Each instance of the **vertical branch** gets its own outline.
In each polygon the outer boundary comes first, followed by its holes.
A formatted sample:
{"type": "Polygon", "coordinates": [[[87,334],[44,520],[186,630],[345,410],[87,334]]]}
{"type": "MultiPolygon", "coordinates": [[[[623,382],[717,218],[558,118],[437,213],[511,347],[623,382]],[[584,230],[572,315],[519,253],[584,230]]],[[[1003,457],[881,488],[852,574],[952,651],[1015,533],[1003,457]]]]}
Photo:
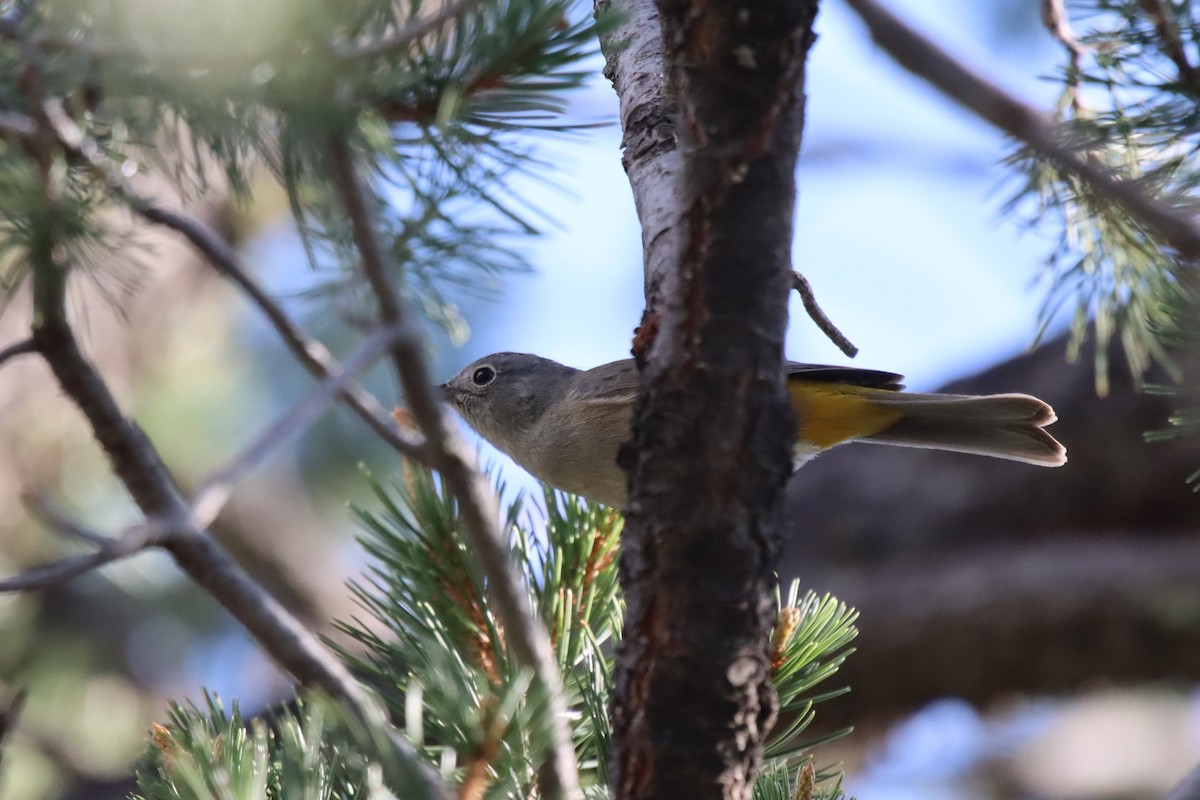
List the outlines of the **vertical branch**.
{"type": "MultiPolygon", "coordinates": [[[[624,638],[619,648],[614,706],[614,787],[617,798],[750,798],[764,740],[778,705],[768,681],[775,564],[780,547],[776,518],[789,468],[793,425],[782,380],[795,192],[794,173],[802,129],[804,64],[813,36],[816,0],[737,4],[660,0],[661,34],[642,27],[638,35],[657,35],[663,50],[665,87],[660,97],[624,98],[637,84],[616,78],[624,110],[659,100],[653,113],[674,118],[679,164],[673,175],[627,167],[638,195],[637,180],[662,180],[661,195],[671,206],[654,217],[670,220],[674,249],[647,257],[649,320],[634,346],[644,365],[632,439],[621,455],[632,484],[620,566],[628,604],[624,638]]],[[[633,19],[648,19],[643,7],[634,3],[633,19]]],[[[650,50],[653,45],[634,41],[628,48],[650,50]]]]}

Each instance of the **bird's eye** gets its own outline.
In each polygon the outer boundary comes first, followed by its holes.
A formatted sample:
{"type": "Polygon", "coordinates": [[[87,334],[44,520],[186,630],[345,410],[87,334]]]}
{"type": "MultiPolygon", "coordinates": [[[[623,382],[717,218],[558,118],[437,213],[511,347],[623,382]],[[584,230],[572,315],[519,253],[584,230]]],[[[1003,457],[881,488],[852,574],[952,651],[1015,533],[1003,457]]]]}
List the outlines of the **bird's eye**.
{"type": "Polygon", "coordinates": [[[488,385],[495,379],[496,375],[495,370],[487,366],[482,366],[475,370],[472,376],[472,381],[475,385],[480,387],[488,385]]]}

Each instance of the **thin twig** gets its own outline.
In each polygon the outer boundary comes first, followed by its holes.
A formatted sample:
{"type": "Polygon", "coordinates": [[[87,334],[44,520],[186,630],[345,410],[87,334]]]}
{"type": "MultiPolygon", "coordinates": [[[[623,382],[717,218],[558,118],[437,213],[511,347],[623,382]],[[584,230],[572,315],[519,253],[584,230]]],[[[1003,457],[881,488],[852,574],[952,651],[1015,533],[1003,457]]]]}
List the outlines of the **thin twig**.
{"type": "Polygon", "coordinates": [[[0,593],[21,592],[44,588],[61,583],[117,560],[131,556],[161,542],[160,532],[154,525],[143,523],[131,527],[118,538],[108,539],[96,552],[65,558],[49,564],[34,568],[8,579],[0,580],[0,593]]]}
{"type": "Polygon", "coordinates": [[[32,339],[27,339],[8,346],[0,350],[0,367],[8,361],[22,355],[36,353],[38,349],[32,339]]]}
{"type": "Polygon", "coordinates": [[[226,466],[218,470],[202,482],[192,501],[190,518],[193,525],[203,529],[212,523],[227,501],[236,482],[260,464],[272,452],[297,433],[311,425],[337,398],[347,385],[374,363],[384,350],[390,346],[397,333],[396,327],[388,327],[380,330],[366,340],[346,362],[339,372],[332,374],[278,420],[265,429],[226,466]]]}
{"type": "Polygon", "coordinates": [[[26,495],[23,499],[24,504],[34,518],[41,521],[63,536],[85,542],[99,548],[105,548],[113,542],[112,537],[89,528],[40,495],[26,495]]]}
{"type": "Polygon", "coordinates": [[[1198,72],[1188,57],[1184,46],[1178,21],[1172,8],[1160,0],[1140,0],[1143,9],[1153,22],[1162,45],[1163,50],[1176,66],[1181,82],[1193,89],[1197,88],[1198,72]]]}
{"type": "Polygon", "coordinates": [[[465,530],[487,577],[488,589],[505,632],[505,640],[518,664],[533,671],[546,696],[549,720],[552,727],[553,751],[538,771],[543,796],[571,800],[581,797],[574,751],[567,722],[567,708],[546,628],[534,615],[527,594],[521,587],[509,549],[498,524],[499,512],[495,494],[476,467],[468,446],[450,425],[434,391],[425,363],[420,336],[393,286],[389,259],[376,233],[374,216],[368,206],[369,194],[359,174],[348,140],[336,135],[329,140],[327,149],[335,187],[350,221],[353,239],[361,257],[363,273],[375,294],[383,321],[405,327],[411,334],[397,338],[392,347],[393,364],[402,383],[409,409],[424,434],[431,459],[456,500],[465,530]]]}
{"type": "Polygon", "coordinates": [[[1063,0],[1042,0],[1042,15],[1043,23],[1054,38],[1062,44],[1068,53],[1069,63],[1067,75],[1067,83],[1069,87],[1072,109],[1078,115],[1083,109],[1079,83],[1082,67],[1082,60],[1086,54],[1086,49],[1076,37],[1071,27],[1069,17],[1064,6],[1063,0]]]}
{"type": "Polygon", "coordinates": [[[481,4],[485,0],[457,0],[443,6],[434,14],[412,21],[402,29],[394,34],[376,41],[361,44],[347,43],[334,46],[334,51],[338,58],[348,61],[367,60],[391,55],[406,48],[416,40],[434,31],[443,25],[481,4]]]}
{"type": "MultiPolygon", "coordinates": [[[[294,356],[315,379],[325,380],[342,369],[325,346],[292,320],[281,307],[250,277],[231,247],[222,237],[199,221],[182,213],[159,206],[139,196],[118,172],[110,168],[99,149],[56,104],[46,110],[60,142],[71,152],[84,158],[90,169],[124,202],[137,214],[148,221],[173,230],[189,241],[220,274],[235,283],[264,315],[294,356]]],[[[376,398],[360,386],[348,385],[342,388],[340,398],[382,439],[403,455],[423,463],[423,443],[408,432],[399,430],[376,398]]]]}
{"type": "Polygon", "coordinates": [[[801,297],[805,310],[816,325],[845,355],[852,358],[856,356],[859,350],[834,324],[824,312],[817,302],[811,286],[805,277],[797,271],[792,271],[792,283],[793,287],[801,297]]]}
{"type": "Polygon", "coordinates": [[[1200,258],[1200,228],[1188,207],[1172,204],[1145,192],[1140,183],[1120,176],[1094,160],[1083,158],[1069,144],[1069,132],[1034,108],[1013,97],[962,64],[872,0],[844,0],[866,24],[873,38],[897,63],[934,86],[946,95],[1003,131],[1027,144],[1044,157],[1087,182],[1096,192],[1122,208],[1182,255],[1189,258],[1200,258]]]}

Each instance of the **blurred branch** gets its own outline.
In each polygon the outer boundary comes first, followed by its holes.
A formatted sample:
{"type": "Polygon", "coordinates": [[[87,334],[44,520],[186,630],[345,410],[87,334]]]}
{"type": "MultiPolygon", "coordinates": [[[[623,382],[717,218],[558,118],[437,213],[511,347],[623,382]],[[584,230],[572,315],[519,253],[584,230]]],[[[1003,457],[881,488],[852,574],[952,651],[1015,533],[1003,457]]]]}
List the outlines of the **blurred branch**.
{"type": "Polygon", "coordinates": [[[367,60],[391,55],[406,48],[416,40],[426,35],[477,6],[482,4],[483,0],[458,0],[444,4],[437,12],[426,17],[414,20],[391,36],[372,42],[358,44],[352,43],[335,45],[333,49],[338,58],[348,61],[367,60]]]}
{"type": "Polygon", "coordinates": [[[1200,800],[1200,766],[1197,766],[1168,794],[1165,800],[1200,800]]]}
{"type": "MultiPolygon", "coordinates": [[[[190,242],[218,272],[236,284],[262,312],[295,357],[313,377],[326,381],[331,375],[341,372],[341,368],[325,346],[292,320],[281,307],[250,277],[231,247],[221,236],[198,220],[176,211],[161,207],[139,196],[118,172],[110,168],[96,143],[86,136],[57,103],[48,103],[45,110],[61,145],[71,153],[82,158],[105,185],[136,213],[148,221],[174,230],[190,242]]],[[[420,462],[424,461],[423,442],[397,428],[376,398],[360,386],[344,384],[339,393],[341,398],[381,438],[402,454],[420,462]]]]}
{"type": "Polygon", "coordinates": [[[1170,204],[1145,192],[1136,181],[1123,178],[1096,161],[1083,157],[1069,144],[1070,132],[1034,108],[1013,97],[962,64],[872,0],[844,0],[866,24],[874,41],[904,68],[924,79],[950,98],[1010,135],[1024,142],[1041,155],[1087,182],[1096,192],[1122,208],[1182,255],[1191,258],[1200,257],[1200,228],[1187,208],[1170,204]]]}
{"type": "Polygon", "coordinates": [[[87,527],[40,495],[33,495],[23,498],[24,503],[32,516],[42,521],[58,533],[66,537],[76,539],[100,547],[108,546],[112,542],[112,538],[87,527]]]}
{"type": "Polygon", "coordinates": [[[1188,611],[1200,603],[1194,565],[1200,562],[1200,541],[1190,535],[1154,536],[1133,532],[1021,542],[994,542],[967,550],[853,566],[828,565],[808,556],[803,562],[805,584],[819,592],[830,592],[860,611],[857,651],[839,670],[839,679],[854,691],[824,706],[818,716],[823,727],[892,719],[938,697],[953,696],[981,706],[1014,693],[1052,695],[1072,692],[1098,681],[1120,684],[1200,679],[1200,618],[1188,611]]]}
{"type": "MultiPolygon", "coordinates": [[[[20,689],[7,703],[7,707],[0,711],[0,769],[3,765],[4,745],[8,736],[15,727],[27,696],[27,689],[20,689]]],[[[4,774],[0,770],[0,775],[4,774]]]]}
{"type": "Polygon", "coordinates": [[[31,338],[15,343],[0,350],[0,366],[2,366],[8,361],[22,355],[36,353],[37,349],[36,345],[31,338]]]}
{"type": "Polygon", "coordinates": [[[1178,69],[1180,81],[1192,88],[1196,88],[1198,75],[1196,68],[1189,60],[1181,36],[1180,28],[1173,9],[1161,0],[1140,0],[1141,6],[1153,22],[1162,45],[1162,49],[1178,69]]]}
{"type": "Polygon", "coordinates": [[[1079,87],[1079,79],[1082,59],[1086,53],[1086,49],[1076,37],[1071,27],[1069,17],[1064,6],[1063,0],[1042,0],[1042,16],[1044,24],[1054,38],[1062,44],[1068,53],[1069,64],[1066,82],[1069,88],[1072,107],[1077,113],[1083,108],[1079,87]]]}
{"type": "Polygon", "coordinates": [[[191,504],[191,523],[197,527],[206,527],[212,523],[231,495],[234,484],[263,461],[269,454],[295,434],[308,427],[323,413],[352,380],[372,365],[384,350],[391,345],[399,330],[398,326],[389,326],[377,331],[363,343],[338,371],[334,372],[282,417],[264,430],[228,465],[216,471],[201,483],[191,504]]]}
{"type": "Polygon", "coordinates": [[[546,695],[553,751],[539,770],[541,789],[547,797],[571,800],[581,797],[574,751],[567,722],[567,708],[549,637],[542,623],[535,617],[526,592],[522,590],[510,550],[499,526],[499,508],[494,492],[477,468],[465,443],[449,424],[435,392],[424,359],[419,332],[392,284],[393,267],[376,233],[372,211],[367,207],[371,197],[359,174],[350,145],[343,136],[334,135],[327,145],[334,186],[349,218],[353,239],[361,257],[363,273],[378,301],[381,320],[400,329],[392,345],[392,362],[404,388],[408,409],[424,434],[430,463],[438,470],[457,502],[464,529],[487,578],[487,585],[516,664],[532,670],[546,695]]]}
{"type": "Polygon", "coordinates": [[[806,311],[811,319],[824,334],[846,355],[851,358],[855,357],[859,351],[857,347],[842,333],[823,311],[817,302],[810,284],[802,274],[796,271],[792,271],[792,286],[800,296],[806,311]]]}

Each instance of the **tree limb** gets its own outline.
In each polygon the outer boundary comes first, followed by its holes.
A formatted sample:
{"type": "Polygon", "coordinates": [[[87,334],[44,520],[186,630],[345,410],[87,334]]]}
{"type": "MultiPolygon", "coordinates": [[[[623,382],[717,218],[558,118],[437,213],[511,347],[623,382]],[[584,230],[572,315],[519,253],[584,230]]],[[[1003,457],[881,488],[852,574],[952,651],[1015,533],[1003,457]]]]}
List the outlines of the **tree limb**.
{"type": "Polygon", "coordinates": [[[1200,585],[1196,583],[1194,565],[1200,562],[1200,541],[1185,535],[1154,535],[1132,530],[1018,543],[1008,542],[849,567],[825,564],[806,558],[802,581],[817,592],[830,592],[860,611],[856,653],[841,667],[836,680],[853,691],[822,706],[816,717],[823,728],[888,721],[938,697],[953,696],[981,705],[1017,694],[1066,694],[1100,681],[1121,683],[1200,679],[1200,619],[1192,610],[1200,606],[1200,585]]]}
{"type": "Polygon", "coordinates": [[[1171,204],[1146,192],[1137,181],[1123,178],[1096,161],[1082,157],[1071,145],[1070,132],[1037,110],[1010,95],[969,69],[872,0],[844,0],[866,24],[874,41],[905,69],[924,79],[949,97],[1008,134],[1024,142],[1041,155],[1087,182],[1096,192],[1122,208],[1182,255],[1189,258],[1200,258],[1200,228],[1197,224],[1194,207],[1171,204]]]}
{"type": "Polygon", "coordinates": [[[789,296],[796,163],[803,119],[803,76],[817,3],[788,0],[750,4],[660,1],[661,27],[646,4],[632,0],[614,6],[628,21],[620,32],[629,55],[610,53],[609,65],[626,127],[626,164],[644,228],[647,312],[634,347],[643,369],[631,440],[621,452],[632,490],[622,537],[621,578],[627,601],[624,636],[618,647],[613,706],[613,787],[616,798],[750,798],[764,738],[777,708],[768,680],[768,634],[774,619],[774,566],[781,542],[775,518],[790,467],[789,447],[794,430],[785,397],[781,366],[789,296]]]}
{"type": "Polygon", "coordinates": [[[373,212],[368,206],[371,196],[363,184],[347,139],[334,135],[327,146],[333,182],[349,218],[353,238],[362,260],[363,272],[379,304],[381,320],[401,331],[391,346],[394,368],[403,385],[408,408],[424,434],[427,455],[456,499],[466,533],[488,580],[488,589],[505,632],[505,640],[518,664],[533,671],[546,696],[552,736],[552,751],[539,772],[540,787],[547,797],[574,800],[581,798],[574,750],[567,724],[567,708],[549,637],[543,624],[535,616],[521,585],[506,541],[500,527],[497,497],[476,467],[467,445],[451,426],[436,395],[424,360],[419,333],[392,284],[390,260],[376,234],[373,212]]]}

